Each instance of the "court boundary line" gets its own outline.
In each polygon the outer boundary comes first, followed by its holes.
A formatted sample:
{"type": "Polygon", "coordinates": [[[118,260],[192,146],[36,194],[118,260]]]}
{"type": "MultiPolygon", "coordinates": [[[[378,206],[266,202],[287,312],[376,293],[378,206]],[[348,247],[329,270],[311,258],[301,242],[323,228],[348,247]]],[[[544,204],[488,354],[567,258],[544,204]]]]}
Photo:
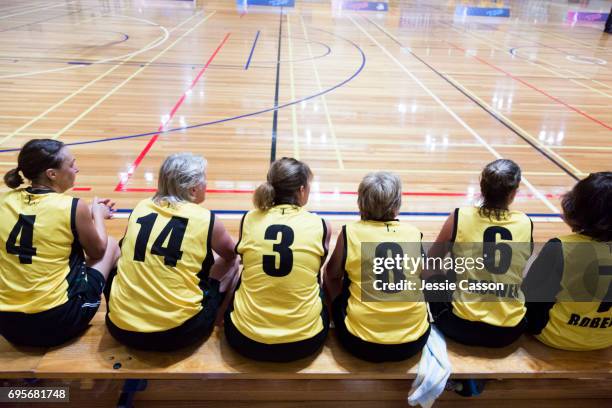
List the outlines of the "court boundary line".
{"type": "MultiPolygon", "coordinates": [[[[442,220],[449,216],[451,212],[426,212],[408,211],[399,213],[400,218],[422,217],[426,219],[431,218],[438,218],[442,220]]],[[[551,213],[526,213],[527,216],[531,218],[536,222],[563,222],[561,214],[551,213]]],[[[309,212],[322,216],[341,217],[359,217],[360,213],[357,211],[341,211],[309,210],[309,212]]],[[[209,210],[216,215],[227,215],[231,216],[236,215],[235,219],[240,219],[243,215],[252,210],[209,210]]],[[[121,208],[116,210],[115,215],[119,215],[112,218],[120,218],[118,219],[128,218],[128,215],[134,210],[127,208],[121,208]]]]}
{"type": "MultiPolygon", "coordinates": [[[[361,58],[359,66],[349,77],[322,91],[302,98],[294,101],[286,102],[277,108],[281,109],[317,98],[322,95],[330,93],[352,81],[360,74],[365,66],[367,58],[364,52],[355,42],[337,34],[321,29],[311,28],[342,40],[353,46],[361,58]]],[[[271,107],[257,111],[224,118],[198,124],[167,129],[160,133],[166,134],[204,127],[256,116],[270,112],[276,108],[271,107]]],[[[91,140],[81,141],[66,143],[67,146],[78,146],[139,138],[155,135],[160,132],[154,131],[127,135],[102,138],[91,140]]],[[[6,149],[0,149],[0,153],[9,153],[19,151],[21,148],[10,148],[6,149]]]]}
{"type": "MultiPolygon", "coordinates": [[[[57,132],[55,134],[51,139],[57,139],[74,126],[90,113],[112,96],[126,84],[133,79],[147,68],[149,67],[149,63],[144,63],[141,67],[128,76],[128,77],[108,91],[106,93],[77,116],[73,118],[70,122],[57,132]]],[[[153,62],[165,54],[169,49],[173,47],[185,37],[215,14],[217,12],[213,12],[206,16],[203,20],[196,24],[180,36],[174,41],[152,58],[149,62],[153,62]]],[[[177,29],[195,17],[202,14],[196,13],[171,30],[177,29]]],[[[115,67],[122,66],[120,64],[115,67]]]]}
{"type": "MultiPolygon", "coordinates": [[[[546,152],[537,144],[533,141],[533,137],[527,138],[523,133],[529,134],[502,114],[491,107],[448,75],[441,72],[410,50],[408,51],[410,55],[429,68],[433,72],[452,86],[461,93],[486,112],[492,117],[509,130],[531,146],[538,152],[562,170],[577,182],[580,178],[560,163],[554,158],[546,152]]],[[[405,48],[403,44],[390,33],[376,23],[367,18],[367,20],[375,26],[388,37],[401,47],[405,48]]],[[[583,174],[581,171],[554,152],[550,151],[556,156],[570,166],[578,173],[583,174]]]]}
{"type": "Polygon", "coordinates": [[[67,6],[73,3],[75,3],[75,1],[70,1],[66,3],[52,5],[45,7],[40,8],[36,8],[8,15],[0,16],[0,20],[4,20],[4,19],[19,15],[34,13],[40,11],[63,6],[67,6]]]}
{"type": "MultiPolygon", "coordinates": [[[[590,120],[612,131],[612,127],[604,122],[577,108],[556,97],[515,75],[501,68],[496,65],[485,60],[484,59],[474,55],[469,55],[470,57],[495,70],[528,87],[529,88],[538,92],[561,105],[562,105],[590,120]]],[[[467,55],[467,51],[463,48],[459,46],[447,41],[448,44],[467,55]]]]}
{"type": "Polygon", "coordinates": [[[281,54],[282,46],[282,36],[283,14],[283,8],[281,5],[279,13],[278,47],[277,52],[275,87],[274,102],[274,108],[272,122],[271,149],[270,147],[270,163],[274,162],[276,159],[277,137],[278,125],[278,103],[279,99],[280,77],[281,54]]]}
{"type": "MultiPolygon", "coordinates": [[[[487,44],[488,47],[499,50],[501,52],[510,54],[519,58],[523,61],[538,68],[548,72],[561,79],[569,80],[571,82],[601,95],[607,98],[611,98],[612,96],[604,92],[578,81],[579,80],[586,80],[594,82],[607,87],[597,81],[582,74],[554,64],[538,57],[534,62],[513,52],[515,50],[524,47],[515,47],[508,49],[510,50],[498,46],[493,42],[476,33],[471,32],[466,29],[462,30],[458,29],[451,25],[450,26],[452,30],[461,34],[465,34],[483,43],[487,44]],[[575,79],[559,72],[554,69],[568,72],[572,75],[576,76],[575,79]]],[[[521,36],[507,31],[502,32],[509,35],[515,35],[518,37],[535,44],[540,44],[532,40],[528,40],[521,36]]],[[[543,47],[554,49],[554,47],[551,47],[541,43],[543,47]]]]}
{"type": "MultiPolygon", "coordinates": [[[[349,15],[348,17],[351,22],[358,28],[393,61],[415,82],[446,111],[466,130],[480,142],[492,155],[498,159],[503,157],[494,149],[472,128],[435,94],[425,85],[402,63],[384,47],[366,30],[349,15]]],[[[557,213],[560,212],[545,196],[528,181],[526,177],[523,177],[522,181],[548,208],[557,213]]]]}
{"type": "MultiPolygon", "coordinates": [[[[321,100],[328,125],[330,136],[335,153],[339,169],[342,170],[345,168],[341,153],[339,148],[335,130],[325,95],[321,95],[321,100]]],[[[322,90],[322,86],[316,62],[312,57],[313,57],[312,49],[310,44],[310,40],[302,14],[300,13],[299,15],[302,28],[306,42],[307,49],[310,57],[313,68],[318,89],[320,91],[322,90]]]]}
{"type": "MultiPolygon", "coordinates": [[[[477,196],[476,194],[472,194],[465,192],[446,192],[424,191],[403,191],[400,196],[409,197],[464,197],[477,196]]],[[[206,194],[228,194],[232,195],[249,194],[255,193],[256,189],[227,189],[213,188],[211,189],[206,189],[206,194]]],[[[344,196],[357,196],[359,191],[339,190],[318,190],[320,191],[311,190],[311,195],[320,195],[327,196],[331,195],[344,196]]],[[[126,188],[122,191],[138,193],[156,193],[158,188],[148,187],[142,188],[126,188]]],[[[532,194],[519,193],[515,197],[528,199],[539,198],[532,194]]],[[[562,194],[554,194],[548,193],[544,195],[549,198],[558,198],[562,196],[562,194]]]]}
{"type": "MultiPolygon", "coordinates": [[[[227,42],[232,32],[228,32],[209,58],[206,64],[199,72],[188,88],[183,93],[172,109],[166,121],[161,123],[156,134],[149,140],[145,147],[140,153],[129,168],[127,172],[121,178],[114,190],[116,192],[121,192],[125,190],[125,186],[134,173],[158,139],[161,132],[174,117],[174,116],[188,95],[203,75],[207,68],[227,42]]],[[[199,26],[205,20],[194,26],[194,28],[199,26]]]]}
{"type": "MultiPolygon", "coordinates": [[[[287,18],[287,35],[289,55],[289,62],[290,90],[291,100],[296,100],[295,87],[294,69],[293,60],[293,43],[291,37],[291,33],[290,16],[288,13],[287,18]]],[[[296,160],[300,160],[299,139],[299,135],[297,119],[296,105],[291,105],[292,130],[293,142],[293,156],[296,160]]],[[[330,50],[331,53],[331,47],[330,50]]]]}
{"type": "MultiPolygon", "coordinates": [[[[110,74],[137,55],[133,55],[128,58],[113,66],[68,95],[41,113],[0,140],[0,146],[14,137],[18,135],[23,135],[22,130],[26,129],[44,118],[50,113],[61,107],[67,102],[110,74]]],[[[83,112],[58,131],[53,133],[52,139],[57,139],[75,124],[86,114],[90,112],[90,107],[83,112]]],[[[164,41],[169,37],[170,31],[162,26],[158,26],[165,32],[164,41]]],[[[157,39],[149,43],[143,48],[146,48],[157,42],[160,39],[157,39]]],[[[194,15],[183,22],[178,27],[187,22],[196,15],[194,15]]]]}
{"type": "MultiPolygon", "coordinates": [[[[155,48],[164,43],[165,43],[168,38],[167,32],[165,34],[158,38],[159,43],[151,46],[142,48],[138,50],[122,55],[92,62],[88,66],[123,60],[123,59],[141,54],[155,48]]],[[[0,80],[4,79],[19,78],[43,74],[47,74],[66,71],[85,67],[83,65],[71,65],[71,66],[39,71],[33,71],[22,73],[4,75],[0,76],[0,80]]],[[[113,15],[116,17],[125,18],[144,22],[155,27],[159,27],[165,29],[162,25],[147,20],[125,15],[113,15]]],[[[193,17],[203,12],[198,12],[191,16],[193,17]]],[[[179,25],[170,30],[172,31],[180,26],[180,23],[179,25]]]]}

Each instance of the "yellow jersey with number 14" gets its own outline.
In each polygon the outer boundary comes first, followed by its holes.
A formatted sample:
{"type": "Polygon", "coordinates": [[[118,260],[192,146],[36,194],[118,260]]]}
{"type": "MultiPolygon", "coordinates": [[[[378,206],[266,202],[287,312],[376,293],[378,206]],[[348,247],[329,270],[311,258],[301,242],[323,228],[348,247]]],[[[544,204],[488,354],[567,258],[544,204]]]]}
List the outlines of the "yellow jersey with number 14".
{"type": "Polygon", "coordinates": [[[112,283],[109,305],[109,319],[118,327],[124,330],[140,332],[156,332],[165,331],[179,326],[202,310],[208,278],[208,274],[214,260],[211,248],[211,240],[214,218],[210,211],[196,204],[190,203],[181,203],[173,206],[156,204],[151,198],[140,202],[132,212],[121,248],[122,253],[118,263],[117,275],[112,283]]]}

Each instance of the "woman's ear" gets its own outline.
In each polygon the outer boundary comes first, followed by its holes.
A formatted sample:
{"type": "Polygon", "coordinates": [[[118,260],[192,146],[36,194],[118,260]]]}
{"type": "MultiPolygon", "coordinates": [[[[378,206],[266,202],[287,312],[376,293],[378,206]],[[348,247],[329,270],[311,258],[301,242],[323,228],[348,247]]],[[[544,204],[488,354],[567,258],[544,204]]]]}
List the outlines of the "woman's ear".
{"type": "Polygon", "coordinates": [[[57,173],[56,169],[51,168],[46,170],[45,171],[45,175],[47,178],[48,179],[52,181],[55,181],[57,177],[57,173]]]}
{"type": "Polygon", "coordinates": [[[191,199],[190,201],[196,200],[195,199],[197,195],[197,187],[190,187],[189,190],[189,194],[191,199]]]}

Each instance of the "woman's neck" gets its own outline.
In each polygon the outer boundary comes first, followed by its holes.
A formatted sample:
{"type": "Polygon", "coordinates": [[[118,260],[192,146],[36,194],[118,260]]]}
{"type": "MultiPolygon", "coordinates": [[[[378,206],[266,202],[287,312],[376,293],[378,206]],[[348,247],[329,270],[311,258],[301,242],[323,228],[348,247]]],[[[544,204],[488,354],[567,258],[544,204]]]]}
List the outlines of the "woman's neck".
{"type": "Polygon", "coordinates": [[[57,192],[57,188],[56,188],[50,183],[38,182],[32,181],[31,183],[31,187],[32,189],[51,190],[57,192]]]}

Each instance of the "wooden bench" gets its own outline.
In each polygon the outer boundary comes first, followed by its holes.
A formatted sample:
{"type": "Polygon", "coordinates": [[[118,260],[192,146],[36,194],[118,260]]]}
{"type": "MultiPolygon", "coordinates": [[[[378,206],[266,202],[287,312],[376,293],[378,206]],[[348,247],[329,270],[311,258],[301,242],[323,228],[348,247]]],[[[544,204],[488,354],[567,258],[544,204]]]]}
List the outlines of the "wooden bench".
{"type": "MultiPolygon", "coordinates": [[[[261,403],[275,401],[318,401],[317,406],[336,405],[341,401],[352,401],[351,406],[358,406],[364,402],[385,401],[390,406],[404,406],[406,397],[416,373],[419,357],[396,363],[373,364],[354,358],[341,348],[332,332],[323,350],[317,356],[297,362],[283,364],[255,362],[237,354],[226,344],[221,330],[216,330],[207,341],[198,346],[172,353],[145,352],[126,348],[114,340],[107,331],[101,317],[96,317],[90,329],[81,337],[63,346],[47,350],[17,348],[0,339],[0,378],[129,380],[126,384],[141,389],[134,397],[136,401],[168,400],[185,402],[195,400],[212,402],[227,401],[257,401],[261,403]],[[149,380],[145,390],[144,383],[132,380],[149,380]]],[[[515,397],[522,395],[540,401],[538,408],[553,395],[559,404],[579,398],[594,404],[612,405],[612,349],[593,352],[569,352],[548,348],[529,336],[524,336],[516,345],[498,350],[468,347],[448,341],[449,357],[453,366],[452,378],[501,380],[488,382],[485,402],[492,396],[515,397]]],[[[453,394],[444,396],[439,403],[468,401],[453,394]]],[[[470,399],[472,407],[478,400],[470,399]]],[[[581,401],[582,408],[590,405],[581,401]]]]}

